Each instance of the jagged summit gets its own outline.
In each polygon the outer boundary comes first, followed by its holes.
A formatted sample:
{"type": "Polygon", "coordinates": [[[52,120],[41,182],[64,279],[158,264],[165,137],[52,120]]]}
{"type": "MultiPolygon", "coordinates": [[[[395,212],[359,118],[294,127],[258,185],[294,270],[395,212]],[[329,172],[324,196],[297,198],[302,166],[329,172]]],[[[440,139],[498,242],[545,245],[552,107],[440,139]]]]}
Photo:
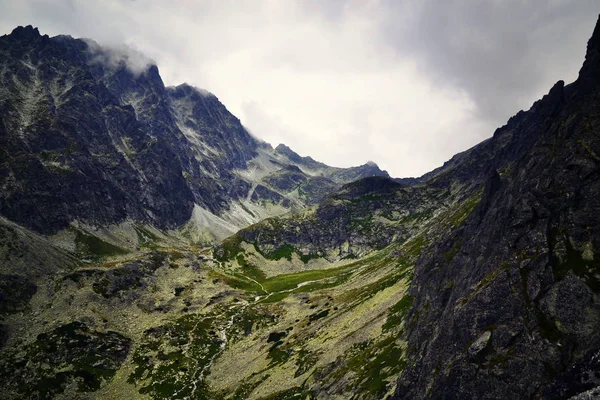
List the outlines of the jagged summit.
{"type": "Polygon", "coordinates": [[[37,27],[34,28],[31,24],[26,26],[19,26],[14,29],[9,35],[17,39],[33,39],[41,36],[39,31],[37,27]]]}
{"type": "Polygon", "coordinates": [[[588,41],[585,60],[579,73],[578,82],[580,82],[581,89],[584,90],[591,85],[597,85],[600,80],[600,15],[591,38],[588,41]]]}
{"type": "Polygon", "coordinates": [[[297,163],[309,165],[315,167],[326,165],[315,160],[312,157],[308,156],[303,157],[299,155],[295,152],[289,147],[284,144],[280,144],[275,148],[275,152],[285,155],[289,160],[297,163]]]}
{"type": "Polygon", "coordinates": [[[208,242],[228,235],[263,218],[315,203],[345,183],[377,172],[364,169],[332,168],[309,157],[300,157],[285,145],[273,150],[249,134],[237,117],[231,114],[215,95],[185,83],[174,87],[165,87],[157,66],[148,58],[127,48],[104,47],[89,39],[75,39],[69,36],[41,37],[36,27],[17,27],[11,34],[0,37],[0,66],[6,71],[0,78],[0,117],[4,124],[0,128],[2,149],[9,154],[24,154],[20,162],[4,164],[5,172],[0,179],[5,189],[0,197],[0,214],[39,232],[59,232],[76,221],[105,227],[127,221],[152,225],[160,229],[184,228],[195,240],[208,242]],[[291,166],[300,167],[303,172],[278,173],[291,166]],[[5,185],[9,181],[18,181],[22,185],[5,185]]]}
{"type": "Polygon", "coordinates": [[[207,90],[200,88],[194,86],[189,84],[186,82],[183,83],[172,87],[170,87],[178,91],[181,91],[189,95],[195,92],[201,95],[206,96],[211,96],[215,97],[217,96],[207,90]]]}

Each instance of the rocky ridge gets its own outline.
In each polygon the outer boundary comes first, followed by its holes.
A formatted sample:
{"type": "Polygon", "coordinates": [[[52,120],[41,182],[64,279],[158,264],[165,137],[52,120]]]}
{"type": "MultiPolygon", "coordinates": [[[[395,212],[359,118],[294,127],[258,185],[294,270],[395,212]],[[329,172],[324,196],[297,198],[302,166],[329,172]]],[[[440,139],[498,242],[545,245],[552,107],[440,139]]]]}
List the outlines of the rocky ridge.
{"type": "MultiPolygon", "coordinates": [[[[361,177],[387,174],[375,166],[367,165],[350,169],[332,168],[308,158],[302,158],[288,148],[281,146],[274,150],[269,145],[254,138],[214,95],[185,84],[175,87],[165,87],[156,66],[149,63],[142,68],[133,69],[126,53],[104,48],[89,40],[74,39],[68,36],[47,37],[28,25],[0,38],[0,106],[2,151],[0,213],[9,219],[41,233],[57,233],[78,222],[89,227],[117,226],[124,222],[155,227],[163,231],[176,230],[187,223],[188,239],[205,243],[224,237],[253,222],[319,201],[341,185],[361,177]],[[297,168],[293,177],[285,173],[286,168],[297,168]]],[[[112,243],[125,247],[129,243],[112,243]]]]}

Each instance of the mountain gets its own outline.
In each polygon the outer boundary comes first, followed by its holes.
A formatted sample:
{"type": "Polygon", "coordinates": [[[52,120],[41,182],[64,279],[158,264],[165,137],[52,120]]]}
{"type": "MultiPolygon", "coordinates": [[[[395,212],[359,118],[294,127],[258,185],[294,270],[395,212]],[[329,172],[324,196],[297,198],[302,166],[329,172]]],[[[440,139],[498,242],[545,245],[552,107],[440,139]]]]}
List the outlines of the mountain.
{"type": "Polygon", "coordinates": [[[106,227],[120,225],[148,225],[161,230],[176,230],[187,223],[185,231],[191,241],[209,242],[230,235],[240,228],[265,217],[285,213],[291,209],[315,203],[343,184],[362,177],[388,174],[371,164],[349,169],[332,168],[308,158],[302,158],[284,145],[273,150],[269,145],[254,138],[214,95],[185,84],[175,87],[165,87],[155,65],[133,68],[126,53],[102,47],[91,41],[62,36],[50,38],[28,25],[0,38],[0,63],[2,70],[0,85],[0,107],[2,151],[0,214],[39,233],[54,234],[76,224],[88,227],[106,227]]]}
{"type": "Polygon", "coordinates": [[[407,357],[412,361],[400,379],[394,398],[590,398],[598,397],[600,341],[600,292],[597,248],[600,244],[598,232],[599,155],[600,148],[598,102],[600,91],[600,22],[588,44],[586,58],[577,80],[566,86],[560,81],[528,111],[518,113],[488,141],[454,158],[441,169],[428,176],[433,185],[464,184],[488,175],[480,203],[458,229],[436,237],[417,262],[410,292],[416,302],[406,318],[407,357]]]}
{"type": "Polygon", "coordinates": [[[576,82],[566,85],[560,80],[528,110],[519,112],[489,138],[420,178],[392,179],[372,163],[349,169],[332,168],[281,145],[274,148],[250,135],[214,96],[186,85],[166,89],[152,65],[141,73],[95,44],[67,37],[47,38],[28,26],[0,39],[3,185],[0,227],[0,382],[6,398],[301,399],[563,399],[587,399],[600,397],[600,254],[600,180],[600,18],[576,82]]]}

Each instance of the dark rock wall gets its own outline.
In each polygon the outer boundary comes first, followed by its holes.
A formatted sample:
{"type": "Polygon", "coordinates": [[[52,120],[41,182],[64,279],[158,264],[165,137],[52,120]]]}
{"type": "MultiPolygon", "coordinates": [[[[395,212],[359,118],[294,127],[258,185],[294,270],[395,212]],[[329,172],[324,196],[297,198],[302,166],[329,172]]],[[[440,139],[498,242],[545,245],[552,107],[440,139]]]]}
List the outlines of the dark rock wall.
{"type": "MultiPolygon", "coordinates": [[[[578,81],[566,87],[560,82],[528,111],[517,114],[484,145],[492,149],[486,168],[488,177],[482,201],[462,226],[437,240],[417,261],[411,292],[415,297],[415,305],[407,321],[408,355],[413,361],[401,378],[394,398],[438,398],[443,399],[491,398],[567,398],[597,386],[600,369],[597,362],[600,349],[600,202],[597,195],[600,191],[600,127],[598,46],[600,31],[598,26],[588,46],[588,53],[578,81]],[[454,246],[460,248],[449,257],[448,249],[454,246]],[[506,135],[501,148],[493,145],[506,135]]],[[[472,152],[464,156],[458,168],[481,159],[472,152]]]]}

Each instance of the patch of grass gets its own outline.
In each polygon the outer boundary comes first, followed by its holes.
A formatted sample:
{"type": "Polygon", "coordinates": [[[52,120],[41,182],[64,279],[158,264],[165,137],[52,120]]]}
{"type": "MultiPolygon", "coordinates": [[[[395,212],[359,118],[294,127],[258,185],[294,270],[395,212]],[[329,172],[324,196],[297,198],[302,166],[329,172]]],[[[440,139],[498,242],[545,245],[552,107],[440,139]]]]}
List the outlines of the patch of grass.
{"type": "Polygon", "coordinates": [[[448,220],[453,226],[457,227],[461,225],[467,218],[471,213],[479,202],[480,202],[483,190],[479,190],[476,194],[467,199],[458,206],[454,212],[450,215],[448,220]]]}
{"type": "Polygon", "coordinates": [[[355,376],[350,384],[351,389],[351,393],[359,393],[363,394],[363,398],[383,398],[394,378],[398,376],[408,365],[402,346],[398,343],[396,337],[390,336],[380,341],[376,342],[369,341],[360,343],[354,346],[342,357],[333,364],[341,366],[334,370],[330,377],[330,380],[338,380],[345,376],[350,371],[354,372],[355,376]],[[367,393],[371,396],[366,397],[367,393]]]}
{"type": "Polygon", "coordinates": [[[307,372],[312,368],[313,368],[318,360],[318,355],[303,348],[299,350],[298,355],[296,359],[296,365],[298,368],[295,373],[295,377],[301,376],[307,372]]]}
{"type": "Polygon", "coordinates": [[[236,390],[230,400],[243,400],[247,399],[252,392],[263,382],[271,376],[269,374],[265,374],[261,379],[253,382],[245,382],[240,385],[236,390]]]}
{"type": "Polygon", "coordinates": [[[271,360],[271,366],[284,363],[290,358],[291,354],[291,350],[288,345],[284,344],[283,340],[276,340],[268,351],[268,356],[271,360]]]}
{"type": "Polygon", "coordinates": [[[135,368],[128,378],[128,382],[140,387],[139,392],[148,395],[154,399],[182,399],[192,397],[196,399],[209,400],[215,399],[204,380],[202,373],[203,369],[219,351],[221,342],[214,327],[216,322],[214,317],[203,316],[195,314],[190,314],[164,325],[146,330],[140,344],[133,355],[133,362],[135,368]],[[196,381],[195,385],[189,384],[196,381]]]}
{"type": "Polygon", "coordinates": [[[265,258],[269,259],[270,260],[281,260],[279,259],[285,258],[289,261],[291,261],[292,257],[292,256],[296,251],[295,247],[291,245],[287,244],[284,244],[271,253],[265,254],[264,253],[265,258]]]}
{"type": "Polygon", "coordinates": [[[68,385],[77,393],[93,392],[98,390],[103,384],[111,379],[127,357],[131,344],[131,340],[115,332],[101,332],[93,331],[83,323],[75,321],[38,335],[35,341],[20,349],[5,353],[0,360],[0,379],[3,383],[3,394],[10,398],[54,398],[64,392],[68,385]]]}
{"type": "Polygon", "coordinates": [[[259,285],[252,281],[242,276],[236,275],[237,276],[220,273],[215,271],[211,271],[210,274],[213,278],[221,279],[228,285],[233,288],[245,291],[246,292],[254,294],[263,293],[263,292],[259,285]]]}
{"type": "Polygon", "coordinates": [[[284,274],[275,276],[267,279],[260,283],[270,292],[278,292],[295,288],[301,283],[333,277],[357,268],[357,267],[354,263],[341,267],[317,270],[311,270],[290,274],[284,274]]]}
{"type": "Polygon", "coordinates": [[[566,258],[561,262],[553,262],[552,267],[553,273],[556,280],[562,280],[570,270],[576,275],[584,279],[589,288],[596,293],[600,293],[600,255],[593,253],[591,259],[587,260],[583,258],[583,253],[574,248],[571,243],[565,235],[566,251],[566,258]]]}
{"type": "Polygon", "coordinates": [[[144,227],[136,226],[135,229],[138,239],[140,246],[146,248],[155,249],[157,244],[161,239],[152,232],[144,227]]]}
{"type": "Polygon", "coordinates": [[[260,282],[266,279],[264,272],[257,267],[246,260],[244,254],[237,254],[236,260],[241,267],[242,274],[246,276],[260,282]]]}
{"type": "Polygon", "coordinates": [[[268,306],[251,306],[246,308],[243,313],[236,316],[230,332],[230,340],[235,342],[257,330],[277,324],[277,316],[269,311],[268,306]]]}
{"type": "Polygon", "coordinates": [[[412,307],[414,303],[414,297],[409,294],[405,294],[399,302],[389,309],[388,314],[386,321],[382,327],[382,330],[385,332],[401,326],[408,312],[412,307]]]}
{"type": "Polygon", "coordinates": [[[406,244],[406,255],[409,257],[415,258],[419,257],[425,245],[425,241],[424,237],[421,235],[416,237],[407,243],[406,244]]]}
{"type": "Polygon", "coordinates": [[[330,309],[326,309],[319,312],[313,314],[309,316],[309,321],[313,322],[314,321],[327,317],[329,314],[330,309]]]}
{"type": "Polygon", "coordinates": [[[283,292],[281,293],[275,293],[261,300],[260,299],[260,303],[276,303],[281,301],[288,297],[292,292],[283,292]]]}
{"type": "Polygon", "coordinates": [[[427,210],[429,211],[420,212],[416,212],[408,215],[402,218],[400,221],[401,224],[419,223],[424,222],[432,218],[433,214],[431,210],[427,210]]]}
{"type": "Polygon", "coordinates": [[[289,389],[275,393],[266,397],[262,397],[258,400],[279,400],[302,399],[306,399],[308,395],[307,391],[302,387],[296,387],[289,389]]]}
{"type": "Polygon", "coordinates": [[[374,296],[378,293],[394,285],[404,279],[410,280],[412,277],[412,269],[408,269],[403,271],[394,273],[383,277],[376,281],[358,288],[352,289],[346,292],[340,297],[340,301],[348,302],[355,306],[366,301],[374,296]]]}
{"type": "Polygon", "coordinates": [[[94,236],[89,235],[77,230],[75,239],[76,253],[81,257],[86,257],[96,261],[97,261],[107,257],[122,255],[130,252],[112,244],[106,242],[94,236]]]}
{"type": "Polygon", "coordinates": [[[301,254],[300,257],[301,261],[305,264],[307,264],[310,260],[319,258],[321,257],[317,254],[313,254],[315,253],[311,254],[301,254]]]}

